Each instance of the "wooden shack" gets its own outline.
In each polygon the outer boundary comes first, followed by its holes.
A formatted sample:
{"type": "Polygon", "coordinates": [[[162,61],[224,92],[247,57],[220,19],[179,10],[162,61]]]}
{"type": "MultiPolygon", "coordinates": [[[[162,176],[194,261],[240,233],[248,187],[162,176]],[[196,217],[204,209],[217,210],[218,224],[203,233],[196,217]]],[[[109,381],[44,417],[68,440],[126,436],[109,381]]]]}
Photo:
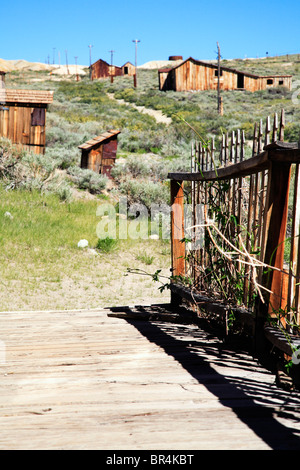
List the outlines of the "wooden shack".
{"type": "Polygon", "coordinates": [[[92,64],[91,67],[91,76],[92,80],[100,78],[105,78],[109,76],[109,64],[105,61],[101,59],[99,59],[99,60],[92,64]]]}
{"type": "Polygon", "coordinates": [[[113,65],[108,64],[107,62],[101,59],[99,59],[99,60],[92,64],[91,67],[91,80],[98,79],[112,77],[119,76],[123,75],[123,72],[122,67],[120,67],[113,65]]]}
{"type": "Polygon", "coordinates": [[[27,150],[32,151],[37,154],[45,153],[46,131],[46,111],[48,106],[53,100],[53,91],[47,91],[9,89],[3,88],[1,93],[0,116],[0,136],[10,139],[13,143],[21,146],[27,150]]]}
{"type": "MultiPolygon", "coordinates": [[[[192,91],[217,90],[218,86],[218,66],[212,63],[208,63],[196,60],[190,57],[181,63],[173,67],[169,68],[159,69],[158,73],[159,77],[159,90],[164,91],[170,90],[177,91],[192,91]]],[[[253,92],[271,87],[277,87],[281,86],[291,90],[291,85],[292,75],[285,75],[261,76],[221,66],[220,71],[220,90],[245,90],[253,92]]]]}
{"type": "Polygon", "coordinates": [[[126,62],[122,67],[122,69],[123,75],[134,76],[135,74],[135,66],[130,62],[126,62]]]}
{"type": "Polygon", "coordinates": [[[115,161],[117,152],[118,134],[121,132],[117,130],[110,130],[86,142],[78,147],[81,151],[81,168],[90,169],[106,176],[111,177],[110,173],[115,161]]]}

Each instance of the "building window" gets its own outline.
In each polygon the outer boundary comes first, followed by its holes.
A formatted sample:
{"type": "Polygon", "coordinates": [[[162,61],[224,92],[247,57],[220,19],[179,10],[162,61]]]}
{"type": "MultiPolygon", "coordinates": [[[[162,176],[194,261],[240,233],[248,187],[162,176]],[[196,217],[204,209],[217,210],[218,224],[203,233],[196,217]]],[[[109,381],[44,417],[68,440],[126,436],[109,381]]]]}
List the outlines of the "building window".
{"type": "MultiPolygon", "coordinates": [[[[215,70],[215,77],[218,77],[218,70],[219,69],[215,70]]],[[[223,70],[221,68],[220,70],[220,76],[224,75],[223,74],[223,70]]]]}
{"type": "Polygon", "coordinates": [[[33,112],[31,114],[31,126],[44,126],[45,124],[45,109],[43,108],[34,108],[33,112]]]}
{"type": "Polygon", "coordinates": [[[283,85],[284,83],[284,81],[283,80],[279,80],[279,85],[283,85]]]}
{"type": "Polygon", "coordinates": [[[273,79],[267,79],[267,85],[273,85],[273,79]]]}

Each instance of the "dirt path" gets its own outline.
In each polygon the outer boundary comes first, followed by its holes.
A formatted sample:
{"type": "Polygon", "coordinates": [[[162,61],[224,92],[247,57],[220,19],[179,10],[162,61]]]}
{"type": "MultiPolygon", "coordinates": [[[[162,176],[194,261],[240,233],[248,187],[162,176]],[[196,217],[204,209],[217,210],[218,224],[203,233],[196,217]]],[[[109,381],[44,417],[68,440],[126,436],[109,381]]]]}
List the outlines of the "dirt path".
{"type": "Polygon", "coordinates": [[[108,93],[106,94],[109,98],[119,102],[121,104],[125,104],[132,107],[136,109],[140,112],[144,114],[147,114],[155,118],[158,123],[163,123],[167,125],[171,124],[172,120],[172,119],[163,114],[160,110],[156,110],[147,108],[143,106],[138,106],[133,103],[128,102],[122,99],[115,99],[114,94],[108,93]]]}

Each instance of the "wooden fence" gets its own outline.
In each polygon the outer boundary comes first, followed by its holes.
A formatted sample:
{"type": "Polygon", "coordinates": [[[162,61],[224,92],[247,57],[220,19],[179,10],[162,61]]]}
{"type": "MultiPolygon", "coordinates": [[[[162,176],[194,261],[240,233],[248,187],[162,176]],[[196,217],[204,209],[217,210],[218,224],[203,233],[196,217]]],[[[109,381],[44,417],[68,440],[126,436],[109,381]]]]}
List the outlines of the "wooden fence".
{"type": "Polygon", "coordinates": [[[223,135],[218,153],[214,139],[206,145],[203,141],[196,144],[192,151],[191,172],[168,174],[171,181],[171,201],[172,267],[173,277],[171,285],[172,302],[176,303],[184,298],[198,307],[199,311],[214,316],[222,317],[226,325],[233,320],[254,337],[258,337],[263,332],[286,353],[291,355],[294,346],[298,340],[299,330],[295,325],[300,323],[300,239],[299,235],[300,195],[299,165],[300,159],[300,148],[298,143],[284,143],[284,112],[278,117],[275,113],[272,125],[268,116],[264,125],[261,121],[254,126],[254,134],[252,143],[247,142],[242,131],[233,132],[229,135],[223,135]],[[284,334],[265,321],[271,316],[294,339],[286,344],[284,334]]]}

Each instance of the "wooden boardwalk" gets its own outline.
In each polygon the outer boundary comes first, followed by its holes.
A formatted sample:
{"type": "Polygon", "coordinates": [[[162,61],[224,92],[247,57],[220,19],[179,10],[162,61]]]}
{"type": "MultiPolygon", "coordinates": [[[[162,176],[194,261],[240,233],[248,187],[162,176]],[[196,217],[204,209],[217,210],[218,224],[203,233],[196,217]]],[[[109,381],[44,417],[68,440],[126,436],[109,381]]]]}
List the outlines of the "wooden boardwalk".
{"type": "Polygon", "coordinates": [[[0,313],[0,450],[39,449],[168,450],[246,450],[300,449],[300,424],[299,393],[283,391],[275,385],[273,375],[262,367],[246,353],[231,348],[210,333],[193,324],[176,323],[165,307],[154,306],[130,309],[81,311],[0,313]],[[138,312],[142,320],[132,319],[130,314],[138,312]]]}

